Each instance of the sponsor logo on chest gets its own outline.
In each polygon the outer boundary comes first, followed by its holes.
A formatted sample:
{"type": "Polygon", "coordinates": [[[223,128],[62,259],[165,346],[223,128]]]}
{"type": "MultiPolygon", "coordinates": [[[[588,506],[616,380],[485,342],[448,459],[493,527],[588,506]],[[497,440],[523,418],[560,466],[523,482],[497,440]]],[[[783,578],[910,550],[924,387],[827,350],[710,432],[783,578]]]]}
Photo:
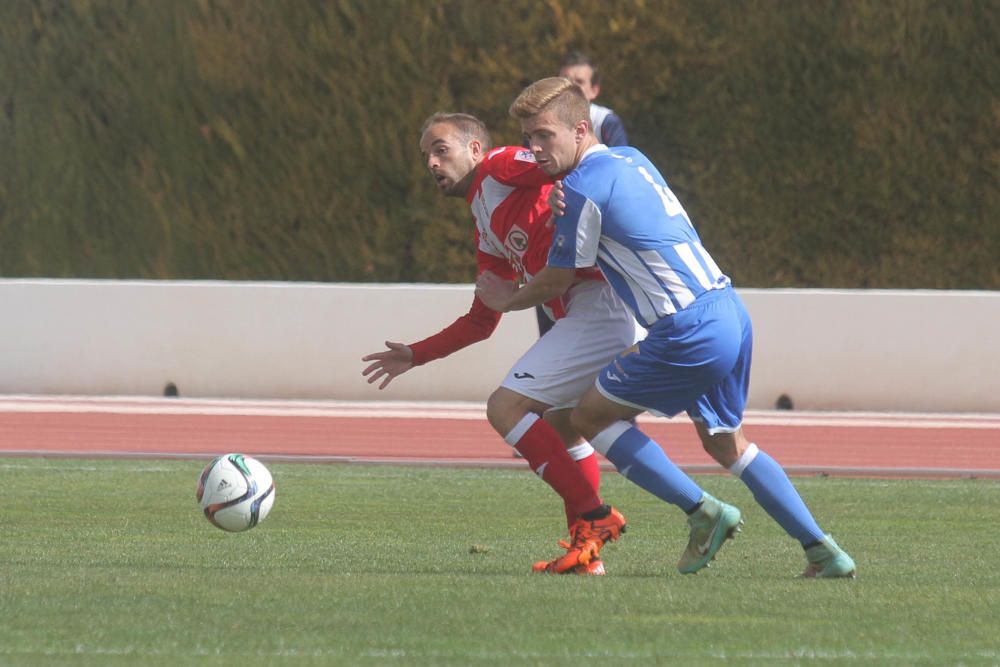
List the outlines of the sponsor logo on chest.
{"type": "Polygon", "coordinates": [[[517,225],[512,225],[505,240],[504,245],[507,250],[514,255],[519,257],[523,256],[528,247],[528,234],[521,228],[517,225]]]}

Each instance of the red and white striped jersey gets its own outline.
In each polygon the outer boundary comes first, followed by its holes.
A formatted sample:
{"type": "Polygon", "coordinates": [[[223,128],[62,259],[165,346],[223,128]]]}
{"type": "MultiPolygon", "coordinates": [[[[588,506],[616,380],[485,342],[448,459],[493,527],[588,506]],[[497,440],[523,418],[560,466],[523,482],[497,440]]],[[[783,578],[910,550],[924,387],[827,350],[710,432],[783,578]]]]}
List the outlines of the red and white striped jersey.
{"type": "Polygon", "coordinates": [[[489,151],[479,166],[467,198],[476,224],[477,257],[479,261],[479,270],[493,269],[498,259],[506,262],[519,280],[526,281],[535,275],[546,263],[553,231],[545,225],[551,215],[546,199],[551,186],[551,178],[539,169],[531,152],[522,148],[508,146],[489,151]]]}
{"type": "MultiPolygon", "coordinates": [[[[546,224],[552,215],[546,200],[551,186],[551,178],[538,168],[534,156],[529,150],[520,147],[508,146],[489,151],[477,169],[476,178],[471,186],[467,199],[476,222],[477,255],[480,272],[490,270],[501,275],[507,271],[497,270],[498,260],[505,262],[519,282],[527,282],[546,266],[554,229],[546,224]]],[[[552,318],[557,319],[565,315],[562,299],[558,298],[544,304],[552,318]]],[[[603,279],[600,271],[595,268],[578,270],[578,279],[603,279]]]]}
{"type": "MultiPolygon", "coordinates": [[[[507,146],[490,150],[479,164],[467,198],[476,224],[475,239],[477,247],[477,274],[488,270],[504,278],[526,282],[546,266],[554,229],[545,225],[551,215],[547,201],[552,179],[537,167],[533,154],[523,147],[507,146]]],[[[487,307],[475,296],[470,311],[441,332],[410,346],[414,354],[414,363],[418,365],[447,355],[490,336],[498,323],[500,314],[487,307]]],[[[546,303],[545,308],[554,320],[565,316],[565,306],[561,297],[546,303]]],[[[577,270],[578,280],[604,279],[599,269],[592,267],[577,270]]]]}

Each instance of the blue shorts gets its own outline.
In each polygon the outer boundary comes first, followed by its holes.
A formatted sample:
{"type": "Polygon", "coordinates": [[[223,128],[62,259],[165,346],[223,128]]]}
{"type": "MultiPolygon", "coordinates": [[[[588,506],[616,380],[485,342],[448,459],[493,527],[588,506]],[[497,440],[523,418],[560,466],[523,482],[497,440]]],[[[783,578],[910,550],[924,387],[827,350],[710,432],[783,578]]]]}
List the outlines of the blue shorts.
{"type": "Polygon", "coordinates": [[[752,327],[750,318],[742,302],[732,288],[706,292],[688,307],[654,324],[643,341],[622,353],[606,366],[597,379],[597,389],[609,400],[668,417],[687,411],[693,420],[703,422],[711,433],[736,431],[741,424],[748,394],[752,349],[752,327]]]}

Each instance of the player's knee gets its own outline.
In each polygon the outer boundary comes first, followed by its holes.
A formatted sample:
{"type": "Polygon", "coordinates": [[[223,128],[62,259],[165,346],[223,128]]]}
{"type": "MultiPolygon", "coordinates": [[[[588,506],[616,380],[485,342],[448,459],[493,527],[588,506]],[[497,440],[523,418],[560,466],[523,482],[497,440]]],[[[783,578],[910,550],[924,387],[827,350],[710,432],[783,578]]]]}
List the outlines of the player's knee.
{"type": "Polygon", "coordinates": [[[487,400],[486,408],[487,418],[491,425],[503,437],[512,430],[528,411],[523,403],[522,397],[501,387],[494,391],[487,400]]]}
{"type": "Polygon", "coordinates": [[[570,417],[573,410],[565,409],[559,410],[549,410],[544,413],[543,417],[557,432],[564,443],[568,448],[579,444],[582,440],[581,435],[571,426],[570,417]]]}
{"type": "Polygon", "coordinates": [[[490,423],[502,436],[507,434],[501,431],[501,417],[505,411],[505,400],[499,389],[492,393],[487,400],[486,407],[486,412],[487,418],[490,423]]]}
{"type": "Polygon", "coordinates": [[[734,461],[732,448],[717,442],[703,440],[703,448],[709,456],[722,466],[729,467],[734,461]]]}
{"type": "Polygon", "coordinates": [[[584,408],[578,406],[572,410],[570,417],[570,424],[573,430],[584,438],[588,440],[592,439],[599,431],[599,429],[593,415],[584,408]]]}
{"type": "Polygon", "coordinates": [[[745,439],[733,433],[723,433],[709,434],[704,428],[699,430],[704,450],[718,463],[723,466],[729,468],[737,461],[745,448],[739,445],[745,439]]]}

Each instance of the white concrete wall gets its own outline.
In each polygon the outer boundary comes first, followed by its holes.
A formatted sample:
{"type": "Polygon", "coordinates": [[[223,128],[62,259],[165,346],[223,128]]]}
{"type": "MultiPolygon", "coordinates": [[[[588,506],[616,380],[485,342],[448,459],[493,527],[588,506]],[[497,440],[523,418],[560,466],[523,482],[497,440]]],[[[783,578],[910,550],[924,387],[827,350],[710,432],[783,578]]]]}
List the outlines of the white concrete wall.
{"type": "MultiPolygon", "coordinates": [[[[484,400],[523,350],[535,339],[537,331],[532,310],[505,315],[494,338],[400,377],[381,393],[361,378],[361,355],[380,350],[385,339],[409,343],[439,330],[468,310],[472,286],[139,281],[0,280],[0,304],[6,325],[0,331],[0,394],[160,395],[167,381],[176,383],[182,396],[354,400],[484,400]]],[[[771,408],[779,394],[788,394],[798,409],[1000,412],[1000,344],[1000,292],[781,290],[740,290],[755,321],[755,350],[750,407],[771,408]]]]}
{"type": "Polygon", "coordinates": [[[796,408],[944,412],[1000,412],[1000,292],[964,291],[910,291],[784,290],[740,290],[755,323],[755,346],[751,388],[752,407],[772,407],[777,396],[784,393],[792,398],[796,408]]]}

